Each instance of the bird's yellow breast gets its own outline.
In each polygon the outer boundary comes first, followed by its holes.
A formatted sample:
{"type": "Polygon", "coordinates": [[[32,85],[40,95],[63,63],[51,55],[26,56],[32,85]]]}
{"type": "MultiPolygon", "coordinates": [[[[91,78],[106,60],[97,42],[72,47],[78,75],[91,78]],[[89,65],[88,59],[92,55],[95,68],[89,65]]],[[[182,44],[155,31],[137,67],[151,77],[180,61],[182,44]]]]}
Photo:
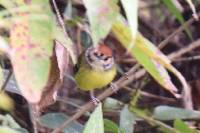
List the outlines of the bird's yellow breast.
{"type": "Polygon", "coordinates": [[[105,71],[101,70],[98,70],[90,68],[87,66],[81,66],[79,70],[75,76],[75,78],[77,85],[81,90],[85,90],[85,91],[101,88],[107,85],[112,82],[112,81],[114,78],[116,74],[116,67],[114,66],[110,69],[105,71]]]}

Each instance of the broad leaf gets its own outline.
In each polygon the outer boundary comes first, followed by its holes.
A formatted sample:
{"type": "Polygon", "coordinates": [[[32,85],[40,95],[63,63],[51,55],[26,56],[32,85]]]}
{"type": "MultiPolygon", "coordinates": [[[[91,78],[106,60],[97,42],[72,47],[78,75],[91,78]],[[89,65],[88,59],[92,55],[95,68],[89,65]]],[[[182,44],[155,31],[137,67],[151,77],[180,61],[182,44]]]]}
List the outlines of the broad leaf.
{"type": "Polygon", "coordinates": [[[155,108],[153,115],[154,118],[161,120],[168,120],[183,119],[200,119],[200,111],[189,110],[181,108],[166,106],[159,106],[155,108]]]}
{"type": "Polygon", "coordinates": [[[110,30],[114,21],[115,21],[117,16],[118,16],[119,10],[119,8],[117,4],[118,0],[83,0],[85,7],[86,5],[87,13],[91,27],[91,30],[93,42],[94,45],[97,45],[100,40],[100,39],[104,39],[106,37],[110,30]]]}
{"type": "Polygon", "coordinates": [[[100,102],[99,104],[91,115],[85,126],[83,133],[104,133],[104,129],[103,118],[102,109],[102,105],[100,102]]]}
{"type": "MultiPolygon", "coordinates": [[[[13,24],[11,30],[10,42],[12,49],[11,59],[14,70],[14,73],[17,81],[22,93],[29,102],[33,103],[37,103],[40,99],[42,91],[46,84],[47,83],[50,69],[50,58],[52,54],[53,46],[53,24],[52,13],[49,6],[49,1],[47,0],[40,1],[36,0],[32,0],[31,4],[29,3],[23,5],[30,6],[36,4],[44,6],[35,13],[40,14],[44,14],[45,18],[37,19],[31,19],[28,13],[23,13],[13,14],[13,16],[20,16],[20,19],[16,20],[13,20],[13,24]]],[[[24,4],[19,2],[19,5],[24,4]]]]}
{"type": "Polygon", "coordinates": [[[133,133],[134,131],[134,125],[136,122],[135,120],[136,118],[133,113],[130,112],[127,105],[125,105],[120,114],[120,130],[121,128],[124,132],[125,130],[125,133],[133,133]]]}
{"type": "Polygon", "coordinates": [[[129,28],[123,23],[121,18],[118,19],[120,20],[116,22],[113,26],[112,30],[114,34],[117,38],[122,44],[125,48],[129,49],[130,53],[135,57],[140,64],[144,66],[144,67],[153,77],[153,78],[165,88],[169,91],[176,96],[179,96],[176,94],[177,90],[176,88],[171,81],[169,76],[163,65],[166,67],[166,65],[170,65],[171,67],[169,59],[163,54],[151,43],[140,34],[138,33],[136,37],[135,44],[130,50],[129,48],[131,41],[131,32],[129,28]]]}

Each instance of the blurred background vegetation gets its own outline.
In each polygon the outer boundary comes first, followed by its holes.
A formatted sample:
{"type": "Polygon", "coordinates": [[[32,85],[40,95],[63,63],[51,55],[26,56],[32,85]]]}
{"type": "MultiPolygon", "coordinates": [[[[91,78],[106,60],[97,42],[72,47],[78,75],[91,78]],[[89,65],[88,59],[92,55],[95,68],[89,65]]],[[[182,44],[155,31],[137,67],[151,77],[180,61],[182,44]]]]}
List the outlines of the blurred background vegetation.
{"type": "Polygon", "coordinates": [[[0,83],[1,87],[0,100],[0,133],[23,133],[34,132],[49,133],[53,132],[78,133],[148,133],[198,133],[200,114],[199,110],[200,104],[200,70],[199,72],[200,64],[200,48],[200,24],[198,19],[200,6],[200,0],[112,0],[0,0],[0,83]],[[117,67],[118,73],[114,81],[118,88],[118,92],[114,93],[109,86],[104,89],[95,91],[102,103],[95,107],[90,101],[88,93],[82,91],[77,88],[73,78],[78,56],[88,47],[92,45],[98,45],[99,42],[103,42],[113,50],[117,67]]]}

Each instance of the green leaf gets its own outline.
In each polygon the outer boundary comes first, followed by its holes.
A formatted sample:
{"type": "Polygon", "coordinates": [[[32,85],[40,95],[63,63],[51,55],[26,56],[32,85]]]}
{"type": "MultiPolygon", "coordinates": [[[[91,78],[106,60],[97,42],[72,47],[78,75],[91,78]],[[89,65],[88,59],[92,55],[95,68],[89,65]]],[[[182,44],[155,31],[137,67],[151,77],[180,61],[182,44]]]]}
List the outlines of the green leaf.
{"type": "MultiPolygon", "coordinates": [[[[70,118],[70,117],[62,113],[50,113],[46,114],[40,117],[39,123],[43,126],[51,129],[54,129],[59,126],[68,119],[70,118]]],[[[83,131],[83,127],[80,123],[76,122],[72,122],[72,123],[68,125],[69,126],[64,129],[64,133],[72,133],[76,132],[77,133],[81,133],[83,131]]]]}
{"type": "Polygon", "coordinates": [[[197,130],[189,128],[187,124],[186,124],[182,121],[177,119],[177,120],[174,121],[174,128],[178,130],[179,131],[181,132],[179,133],[199,133],[197,130]]]}
{"type": "Polygon", "coordinates": [[[5,126],[0,126],[0,133],[21,133],[18,131],[5,126]]]}
{"type": "Polygon", "coordinates": [[[132,35],[133,43],[134,45],[135,38],[137,33],[138,25],[138,0],[121,0],[121,2],[123,6],[126,13],[127,18],[129,23],[132,35]]]}
{"type": "MultiPolygon", "coordinates": [[[[49,78],[50,68],[50,57],[52,56],[53,48],[53,41],[54,37],[53,32],[53,15],[49,6],[49,1],[45,0],[42,1],[38,0],[32,0],[31,5],[27,4],[26,6],[30,6],[33,4],[43,5],[43,8],[41,10],[37,10],[36,14],[44,14],[45,18],[38,19],[34,19],[28,14],[24,13],[18,14],[21,18],[17,20],[13,20],[13,24],[11,29],[10,42],[13,53],[12,52],[11,59],[15,76],[20,89],[23,95],[28,101],[32,103],[36,103],[40,101],[42,91],[46,85],[49,78]]],[[[15,15],[17,14],[12,14],[15,15]]]]}
{"type": "Polygon", "coordinates": [[[189,110],[181,108],[166,106],[159,106],[155,108],[153,115],[154,118],[161,120],[167,120],[182,119],[200,119],[200,111],[189,110]]]}
{"type": "Polygon", "coordinates": [[[133,113],[130,112],[127,105],[125,105],[120,114],[120,130],[121,128],[124,132],[125,130],[125,133],[133,133],[134,131],[134,125],[136,122],[135,120],[136,118],[133,113]]]}
{"type": "Polygon", "coordinates": [[[122,133],[122,131],[120,131],[120,129],[117,124],[112,121],[108,119],[104,119],[104,126],[105,132],[119,133],[122,133]]]}
{"type": "MultiPolygon", "coordinates": [[[[162,1],[166,6],[169,10],[176,18],[181,24],[184,24],[185,21],[181,13],[180,12],[172,2],[171,0],[162,0],[162,1]]],[[[192,39],[192,35],[187,26],[184,26],[185,30],[187,34],[190,38],[191,39],[192,39]]]]}
{"type": "Polygon", "coordinates": [[[169,59],[163,54],[149,41],[145,38],[139,33],[138,33],[136,37],[135,44],[130,50],[129,47],[132,42],[131,41],[131,32],[129,28],[122,22],[122,18],[119,18],[119,19],[113,26],[112,30],[114,34],[117,38],[122,44],[126,49],[129,49],[129,51],[132,55],[132,56],[136,58],[139,63],[151,74],[153,78],[165,88],[169,91],[176,96],[178,96],[176,93],[177,89],[176,88],[171,81],[169,76],[167,72],[164,67],[168,66],[172,67],[171,66],[169,59]]]}
{"type": "Polygon", "coordinates": [[[91,27],[91,30],[93,42],[94,45],[97,45],[100,40],[100,39],[104,39],[106,37],[110,30],[114,21],[115,21],[117,16],[118,16],[119,10],[119,8],[117,4],[118,2],[118,0],[83,0],[85,7],[86,5],[87,13],[91,27]]]}
{"type": "Polygon", "coordinates": [[[104,133],[104,129],[103,118],[102,109],[102,105],[100,102],[94,111],[91,115],[85,126],[83,133],[104,133]]]}
{"type": "Polygon", "coordinates": [[[113,109],[120,108],[122,104],[121,102],[116,99],[108,97],[108,98],[105,99],[103,103],[103,109],[113,109]]]}

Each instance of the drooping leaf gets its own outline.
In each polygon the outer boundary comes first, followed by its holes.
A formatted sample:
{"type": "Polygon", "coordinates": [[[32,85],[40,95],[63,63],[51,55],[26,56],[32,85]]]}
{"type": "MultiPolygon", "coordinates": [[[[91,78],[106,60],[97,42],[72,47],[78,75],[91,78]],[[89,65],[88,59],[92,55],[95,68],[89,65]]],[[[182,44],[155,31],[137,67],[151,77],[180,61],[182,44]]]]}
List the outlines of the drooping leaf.
{"type": "Polygon", "coordinates": [[[83,133],[104,133],[104,129],[103,118],[102,109],[102,105],[100,102],[99,104],[91,115],[85,126],[83,133]]]}
{"type": "MultiPolygon", "coordinates": [[[[181,13],[180,12],[172,2],[171,0],[162,0],[162,1],[166,6],[168,9],[176,18],[181,24],[184,24],[185,21],[181,13]]],[[[189,27],[184,26],[185,30],[187,34],[190,38],[191,39],[192,39],[192,35],[188,28],[189,27]]]]}
{"type": "MultiPolygon", "coordinates": [[[[66,114],[60,113],[49,113],[47,114],[46,114],[40,117],[39,123],[43,126],[51,129],[54,129],[60,125],[68,119],[71,117],[64,115],[66,114]]],[[[64,133],[72,133],[76,132],[77,133],[81,133],[83,131],[83,127],[80,123],[76,122],[72,122],[72,123],[68,125],[68,128],[67,126],[64,130],[63,129],[64,133]]]]}
{"type": "MultiPolygon", "coordinates": [[[[17,81],[22,93],[29,102],[34,103],[39,102],[41,95],[42,90],[45,86],[48,80],[49,73],[50,69],[50,58],[52,54],[53,46],[53,23],[52,13],[49,6],[49,1],[47,0],[40,1],[36,0],[32,0],[32,3],[24,3],[25,6],[32,6],[30,4],[43,5],[43,8],[34,13],[44,14],[45,18],[37,19],[31,19],[28,13],[22,13],[13,14],[13,16],[20,16],[20,19],[16,20],[13,20],[13,24],[11,30],[10,42],[12,49],[11,59],[14,70],[14,73],[17,81]]],[[[21,2],[19,5],[23,5],[21,2]]]]}
{"type": "Polygon", "coordinates": [[[121,128],[124,132],[125,130],[125,133],[133,133],[134,131],[134,125],[136,122],[135,120],[136,118],[133,113],[130,112],[127,105],[125,105],[120,114],[120,130],[121,128]]]}
{"type": "Polygon", "coordinates": [[[153,115],[154,118],[161,120],[168,120],[183,119],[200,119],[200,113],[199,111],[189,110],[181,108],[166,106],[159,106],[155,108],[153,115]]]}
{"type": "Polygon", "coordinates": [[[133,57],[135,57],[140,64],[143,65],[146,70],[151,74],[153,78],[165,88],[169,91],[176,96],[178,96],[176,93],[177,89],[176,88],[171,81],[169,76],[167,72],[164,67],[164,66],[168,65],[172,66],[170,64],[170,60],[163,54],[151,43],[140,34],[138,33],[136,37],[135,44],[130,50],[129,48],[131,41],[131,32],[129,28],[122,22],[122,18],[119,18],[119,22],[118,20],[113,26],[112,30],[114,34],[117,38],[122,44],[125,48],[129,49],[129,50],[133,57]]]}
{"type": "Polygon", "coordinates": [[[132,42],[134,42],[130,45],[133,45],[136,37],[138,26],[138,0],[121,0],[121,2],[123,6],[126,13],[127,18],[129,23],[132,35],[132,42]]]}
{"type": "Polygon", "coordinates": [[[119,8],[117,4],[118,0],[83,0],[85,7],[86,5],[87,13],[91,27],[91,30],[93,42],[94,45],[97,45],[100,39],[104,39],[106,37],[110,30],[114,21],[115,21],[117,16],[119,12],[119,8]]]}
{"type": "Polygon", "coordinates": [[[200,133],[196,130],[191,128],[189,128],[189,126],[182,121],[177,119],[177,120],[174,121],[174,128],[178,130],[179,131],[181,132],[179,133],[200,133]]]}

